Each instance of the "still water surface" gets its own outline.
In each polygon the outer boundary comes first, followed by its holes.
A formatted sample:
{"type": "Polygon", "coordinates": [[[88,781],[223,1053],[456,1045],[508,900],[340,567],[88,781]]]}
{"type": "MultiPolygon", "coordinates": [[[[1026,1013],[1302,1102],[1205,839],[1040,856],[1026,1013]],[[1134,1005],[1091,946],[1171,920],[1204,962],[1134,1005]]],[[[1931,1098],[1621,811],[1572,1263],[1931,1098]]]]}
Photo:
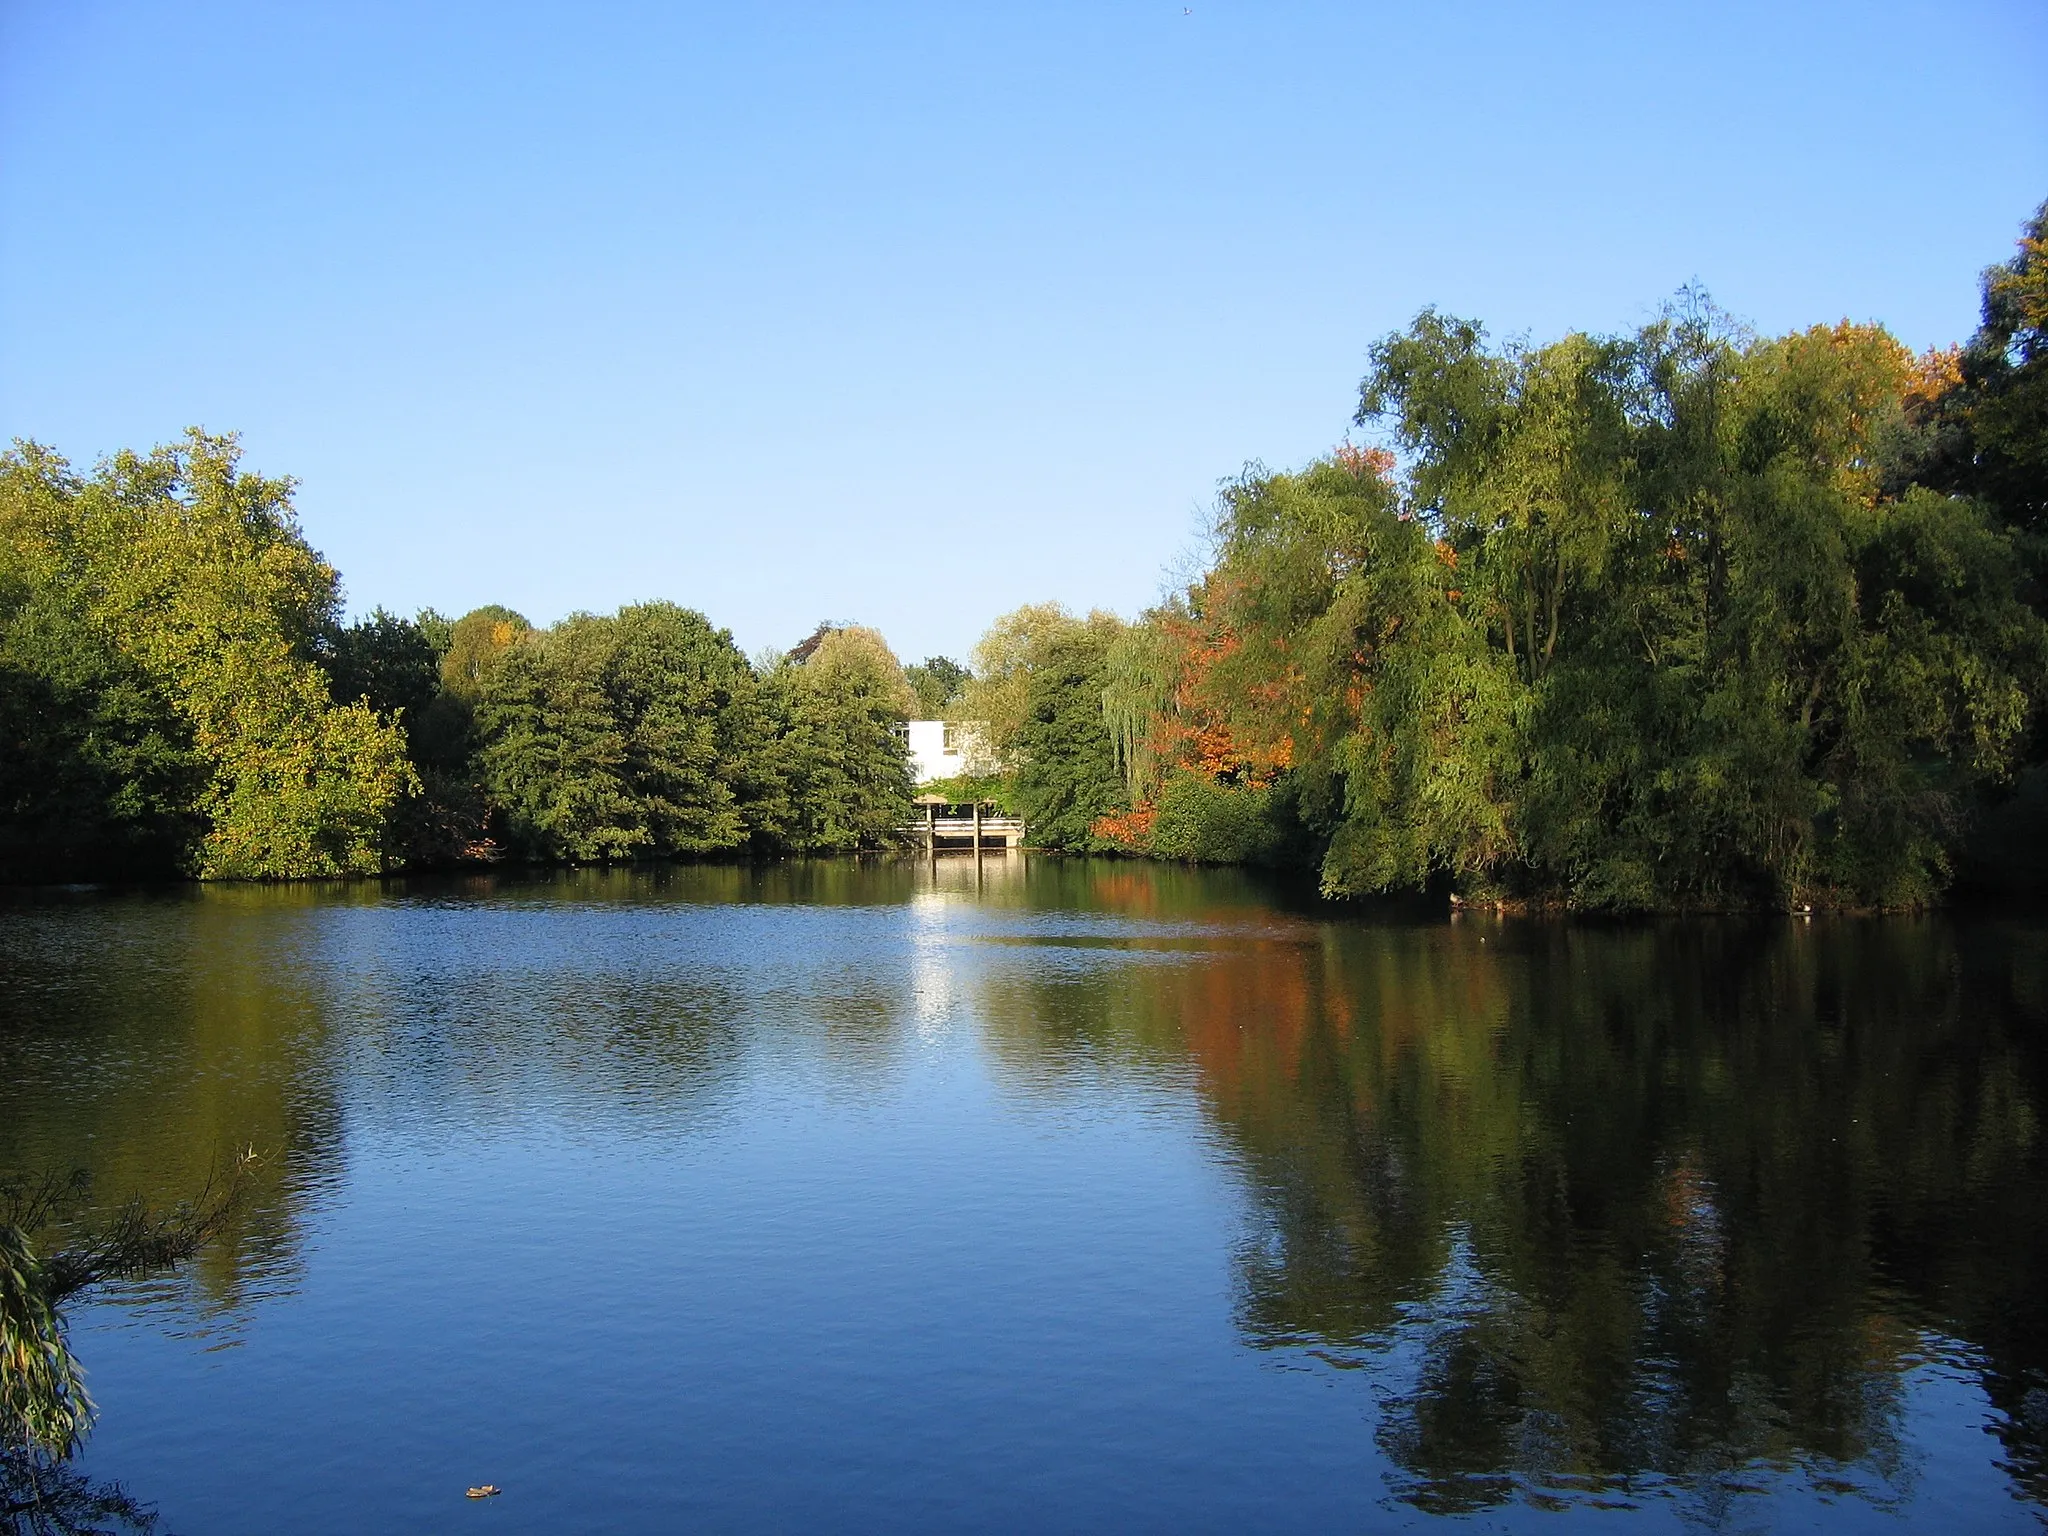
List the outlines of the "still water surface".
{"type": "Polygon", "coordinates": [[[1293,903],[1234,873],[1021,859],[580,874],[526,881],[21,896],[0,902],[0,1171],[87,1166],[106,1196],[189,1192],[218,1155],[252,1142],[268,1159],[237,1228],[189,1273],[80,1307],[73,1335],[103,1413],[85,1464],[158,1505],[173,1530],[212,1532],[1427,1528],[1451,1517],[1480,1530],[2039,1529],[2048,1480],[2048,924],[1976,918],[1588,924],[1376,916],[1293,903]]]}

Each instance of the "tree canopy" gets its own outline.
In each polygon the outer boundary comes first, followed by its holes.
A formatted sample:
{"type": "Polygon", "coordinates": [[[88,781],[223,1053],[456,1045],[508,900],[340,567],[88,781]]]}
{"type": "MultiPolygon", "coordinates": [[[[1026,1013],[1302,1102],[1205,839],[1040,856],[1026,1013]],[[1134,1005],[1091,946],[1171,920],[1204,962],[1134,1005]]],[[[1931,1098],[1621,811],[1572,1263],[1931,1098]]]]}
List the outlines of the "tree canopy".
{"type": "Polygon", "coordinates": [[[1124,627],[1114,615],[1098,611],[1080,619],[1056,603],[1024,606],[997,619],[976,648],[974,675],[964,690],[959,710],[977,726],[970,751],[970,772],[1006,769],[1013,783],[1010,798],[1025,819],[1034,844],[1063,851],[1086,852],[1111,846],[1095,825],[1129,806],[1103,709],[1109,655],[1124,627]]]}
{"type": "Polygon", "coordinates": [[[520,613],[492,604],[451,621],[431,611],[409,620],[383,611],[343,623],[338,576],[305,541],[291,509],[292,484],[243,472],[235,440],[198,434],[147,455],[121,454],[83,475],[43,446],[24,443],[0,460],[0,725],[13,745],[0,762],[0,878],[187,875],[268,878],[369,873],[493,856],[575,862],[735,853],[850,851],[878,847],[909,817],[909,766],[898,725],[918,706],[915,692],[885,640],[870,628],[830,628],[797,660],[758,673],[724,631],[693,610],[657,601],[535,629],[520,613]]]}
{"type": "Polygon", "coordinates": [[[903,669],[915,695],[919,718],[933,719],[942,718],[958,703],[972,674],[966,667],[946,656],[935,656],[903,669]]]}
{"type": "Polygon", "coordinates": [[[2039,881],[2048,810],[2048,204],[1983,280],[1982,324],[1966,344],[1916,357],[1880,327],[1842,322],[1769,338],[1750,334],[1691,291],[1632,333],[1495,342],[1479,323],[1430,309],[1372,347],[1353,422],[1365,437],[1291,472],[1252,466],[1222,489],[1207,570],[1136,622],[1033,603],[997,618],[965,667],[942,655],[905,669],[877,630],[838,622],[751,661],[701,612],[657,601],[537,627],[508,607],[343,620],[339,579],[297,526],[290,482],[244,471],[235,439],[201,434],[79,471],[45,446],[19,443],[0,468],[0,878],[337,876],[505,856],[567,862],[876,849],[909,818],[906,719],[943,717],[972,726],[963,791],[1019,810],[1041,848],[1311,867],[1333,897],[1426,888],[1471,901],[1556,902],[1606,909],[1928,903],[1965,872],[2039,881]]]}
{"type": "Polygon", "coordinates": [[[0,704],[7,734],[27,749],[12,755],[0,822],[11,863],[30,870],[51,862],[80,871],[169,869],[216,876],[331,875],[377,871],[386,861],[389,816],[415,782],[401,732],[364,701],[336,703],[316,653],[338,610],[337,575],[304,540],[291,509],[291,483],[242,472],[236,440],[197,433],[145,456],[124,452],[81,477],[57,454],[28,443],[0,458],[0,704]]]}
{"type": "Polygon", "coordinates": [[[2043,215],[2035,215],[2016,259],[1986,273],[1985,326],[1966,348],[1916,358],[1881,328],[1844,322],[1768,339],[1746,334],[1693,293],[1636,333],[1494,345],[1479,325],[1430,310],[1374,347],[1355,418],[1381,445],[1344,447],[1299,472],[1248,471],[1223,492],[1210,569],[1111,646],[1101,699],[1132,809],[1097,821],[1099,839],[1168,857],[1311,861],[1331,895],[1443,886],[1469,900],[1556,901],[1607,908],[1816,904],[1919,906],[1944,892],[1968,837],[2042,753],[2035,730],[2048,677],[2040,560],[2043,215]]]}

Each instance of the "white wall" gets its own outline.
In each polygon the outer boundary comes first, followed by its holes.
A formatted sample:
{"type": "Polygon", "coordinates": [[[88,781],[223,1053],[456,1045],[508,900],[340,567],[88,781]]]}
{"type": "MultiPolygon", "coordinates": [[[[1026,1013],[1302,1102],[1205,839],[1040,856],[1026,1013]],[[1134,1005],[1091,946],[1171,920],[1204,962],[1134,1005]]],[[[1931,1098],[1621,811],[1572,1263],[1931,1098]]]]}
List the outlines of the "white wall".
{"type": "Polygon", "coordinates": [[[916,783],[921,785],[935,780],[954,777],[966,771],[965,749],[972,734],[971,725],[933,720],[912,720],[907,724],[907,737],[916,783]],[[954,738],[949,746],[947,739],[949,730],[954,738]]]}

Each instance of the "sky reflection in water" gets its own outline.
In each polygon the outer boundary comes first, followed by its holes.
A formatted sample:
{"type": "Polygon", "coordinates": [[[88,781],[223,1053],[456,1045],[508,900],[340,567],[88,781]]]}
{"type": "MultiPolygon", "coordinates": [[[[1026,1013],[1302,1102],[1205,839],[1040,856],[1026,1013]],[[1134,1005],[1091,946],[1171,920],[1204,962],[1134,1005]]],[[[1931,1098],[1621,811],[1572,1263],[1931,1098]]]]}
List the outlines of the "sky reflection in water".
{"type": "Polygon", "coordinates": [[[509,1529],[1323,1528],[1415,1524],[1472,1512],[1491,1528],[1897,1529],[1934,1513],[1955,1529],[2037,1528],[2048,1489],[2048,1152],[2042,1141],[2048,926],[1977,918],[1617,925],[1377,918],[1314,909],[1231,873],[1020,859],[870,866],[847,863],[425,884],[18,896],[0,910],[0,1168],[88,1165],[107,1194],[188,1190],[220,1151],[251,1141],[272,1154],[260,1198],[196,1271],[82,1311],[74,1337],[104,1414],[87,1459],[194,1532],[443,1528],[460,1518],[509,1529]],[[460,1498],[482,1480],[508,1490],[485,1508],[460,1498]]]}

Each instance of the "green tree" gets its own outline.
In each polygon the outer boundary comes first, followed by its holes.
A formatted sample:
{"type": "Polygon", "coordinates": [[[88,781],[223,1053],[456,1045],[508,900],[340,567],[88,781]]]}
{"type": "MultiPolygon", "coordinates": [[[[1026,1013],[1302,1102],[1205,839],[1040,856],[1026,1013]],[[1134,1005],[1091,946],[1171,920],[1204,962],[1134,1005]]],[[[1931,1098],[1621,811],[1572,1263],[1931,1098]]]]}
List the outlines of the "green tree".
{"type": "Polygon", "coordinates": [[[495,604],[477,608],[451,623],[434,616],[432,643],[439,656],[439,689],[413,724],[412,737],[417,758],[454,777],[470,771],[476,747],[474,712],[500,660],[533,631],[530,623],[514,610],[495,604]]]}
{"type": "Polygon", "coordinates": [[[1128,794],[1103,709],[1108,654],[1116,630],[1099,619],[1093,623],[1076,621],[1045,637],[1030,659],[1024,718],[1008,738],[1015,757],[1015,797],[1034,844],[1051,849],[1087,852],[1105,844],[1096,831],[1097,821],[1129,808],[1128,794]]]}
{"type": "MultiPolygon", "coordinates": [[[[106,686],[86,688],[128,722],[131,774],[116,769],[114,803],[160,807],[190,759],[204,766],[187,812],[199,833],[182,855],[185,869],[208,876],[273,877],[373,872],[391,862],[390,813],[413,783],[400,732],[364,705],[335,706],[314,657],[338,610],[336,575],[305,542],[290,507],[291,483],[243,473],[235,440],[197,433],[147,456],[122,453],[81,478],[53,453],[26,443],[0,460],[0,514],[13,590],[42,596],[15,609],[62,620],[81,635],[80,655],[99,658],[106,686]],[[161,703],[176,713],[177,726],[163,730],[161,703]]],[[[87,764],[122,755],[117,741],[73,755],[87,764]]],[[[144,812],[160,833],[178,819],[144,812]]],[[[92,708],[72,693],[73,721],[92,708]]],[[[28,648],[40,619],[22,629],[28,648]]]]}
{"type": "Polygon", "coordinates": [[[2025,224],[2015,257],[1985,270],[1982,287],[1982,322],[1961,351],[1929,358],[1929,375],[1916,393],[1909,473],[1939,490],[1980,498],[2017,535],[2036,581],[2035,602],[2048,600],[2039,583],[2048,577],[2048,203],[2044,203],[2025,224]]]}
{"type": "MultiPolygon", "coordinates": [[[[2036,612],[2048,614],[2048,202],[2027,221],[2014,258],[1988,268],[1983,277],[1982,323],[1967,345],[1925,355],[1908,396],[1906,421],[1891,446],[1889,470],[1895,486],[1920,483],[1944,494],[1975,497],[2011,535],[2026,576],[2023,593],[2036,612]]],[[[1988,792],[1966,851],[1965,878],[1980,887],[2015,893],[2048,889],[2042,850],[2048,847],[2048,728],[2037,713],[2033,737],[2024,754],[2029,767],[2011,788],[1988,792]]]]}
{"type": "Polygon", "coordinates": [[[1032,675],[1053,639],[1066,632],[1078,621],[1059,603],[1027,604],[995,619],[976,646],[971,677],[964,691],[960,708],[963,716],[980,724],[978,751],[989,760],[975,768],[1013,768],[1020,738],[1030,717],[1029,695],[1032,675]]]}
{"type": "Polygon", "coordinates": [[[1105,717],[1106,693],[1114,685],[1109,661],[1127,628],[1113,615],[1100,610],[1080,619],[1055,602],[1021,607],[996,619],[976,646],[974,670],[954,714],[975,723],[969,773],[1007,779],[1009,790],[1001,796],[1026,818],[1032,843],[1075,852],[1122,845],[1096,831],[1096,821],[1128,809],[1131,803],[1114,733],[1105,717]]]}
{"type": "Polygon", "coordinates": [[[440,693],[442,660],[446,639],[439,646],[425,623],[392,615],[380,606],[371,615],[350,625],[337,627],[326,639],[318,658],[329,679],[331,693],[338,704],[365,702],[381,716],[411,724],[417,721],[440,693]]]}
{"type": "Polygon", "coordinates": [[[916,697],[918,718],[941,719],[960,699],[971,675],[966,667],[948,657],[936,656],[903,669],[916,697]]]}
{"type": "Polygon", "coordinates": [[[493,648],[474,674],[481,682],[475,707],[479,765],[487,798],[504,816],[514,846],[531,858],[580,861],[707,854],[739,848],[750,834],[740,797],[747,778],[743,756],[761,749],[758,686],[730,635],[693,611],[666,602],[625,607],[616,616],[575,615],[545,632],[524,632],[493,648]]]}
{"type": "Polygon", "coordinates": [[[475,716],[480,745],[477,759],[490,801],[503,812],[514,848],[532,859],[583,862],[628,858],[652,843],[644,809],[630,793],[627,741],[604,685],[605,671],[616,642],[614,620],[579,613],[546,631],[527,634],[506,648],[483,677],[475,716]]]}
{"type": "Polygon", "coordinates": [[[1290,851],[1291,826],[1285,794],[1270,786],[1247,786],[1221,782],[1215,776],[1183,768],[1170,769],[1161,783],[1147,851],[1160,858],[1219,864],[1268,864],[1278,862],[1290,851]]]}
{"type": "MultiPolygon", "coordinates": [[[[1739,334],[1693,298],[1634,335],[1490,349],[1479,327],[1430,313],[1375,348],[1359,411],[1407,452],[1407,475],[1354,450],[1290,476],[1253,471],[1225,494],[1216,566],[1191,595],[1194,616],[1220,634],[1196,701],[1266,761],[1284,763],[1293,807],[1321,835],[1324,888],[1345,895],[1447,881],[1473,899],[1558,897],[1602,907],[1818,902],[1920,905],[1944,888],[1958,832],[1982,787],[2011,772],[2048,667],[2042,624],[2026,607],[2011,534],[1977,502],[1887,480],[1884,445],[1900,432],[1914,370],[1906,351],[1879,329],[1845,324],[1762,341],[1739,334]]],[[[1162,686],[1145,668],[1124,663],[1107,699],[1126,739],[1132,701],[1162,686]]]]}
{"type": "Polygon", "coordinates": [[[896,658],[876,631],[849,627],[827,632],[802,663],[786,662],[761,680],[761,711],[749,763],[742,769],[747,819],[757,848],[808,853],[842,852],[881,847],[909,820],[912,777],[902,726],[917,702],[896,658]]]}
{"type": "Polygon", "coordinates": [[[732,782],[747,733],[739,716],[755,708],[753,673],[727,631],[714,628],[702,614],[668,603],[648,603],[622,609],[615,622],[613,647],[604,667],[603,685],[625,743],[624,777],[645,821],[650,850],[663,856],[732,850],[743,842],[745,828],[732,782]]]}
{"type": "Polygon", "coordinates": [[[522,615],[501,605],[491,604],[474,609],[450,625],[441,663],[441,677],[444,691],[458,698],[478,699],[496,662],[533,628],[522,615]]]}
{"type": "Polygon", "coordinates": [[[1454,552],[1403,506],[1392,484],[1370,464],[1331,460],[1297,475],[1249,474],[1226,491],[1213,600],[1241,645],[1211,670],[1206,692],[1243,740],[1262,744],[1267,758],[1291,762],[1299,804],[1324,841],[1322,880],[1329,893],[1347,895],[1424,884],[1439,870],[1465,881],[1481,880],[1514,855],[1504,768],[1511,751],[1512,666],[1492,648],[1455,582],[1454,552]]]}
{"type": "Polygon", "coordinates": [[[206,781],[206,765],[194,749],[192,727],[166,694],[79,612],[73,594],[27,569],[11,541],[0,543],[0,737],[10,744],[0,756],[0,879],[158,877],[176,874],[194,858],[205,830],[195,807],[206,781]]]}
{"type": "Polygon", "coordinates": [[[802,675],[821,688],[855,701],[881,718],[898,722],[909,719],[917,707],[917,697],[900,663],[881,633],[869,627],[849,625],[833,628],[821,636],[802,665],[802,675]]]}

